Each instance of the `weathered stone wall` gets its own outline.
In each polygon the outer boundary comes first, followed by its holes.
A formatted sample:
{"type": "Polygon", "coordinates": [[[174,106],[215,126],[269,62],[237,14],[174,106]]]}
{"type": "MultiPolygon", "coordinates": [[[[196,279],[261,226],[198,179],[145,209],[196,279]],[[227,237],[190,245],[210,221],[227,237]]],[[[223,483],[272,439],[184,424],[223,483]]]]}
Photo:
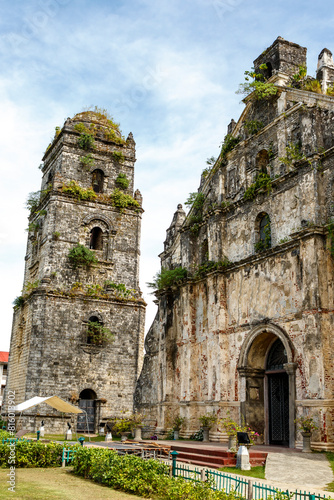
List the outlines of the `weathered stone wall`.
{"type": "MultiPolygon", "coordinates": [[[[186,435],[199,429],[199,415],[215,410],[220,417],[230,413],[237,421],[242,417],[261,434],[264,442],[271,443],[269,378],[276,372],[288,377],[289,437],[290,447],[301,439],[294,423],[296,416],[305,415],[313,416],[320,429],[313,434],[314,445],[319,449],[334,447],[333,408],[333,376],[334,356],[330,347],[333,340],[333,259],[330,253],[331,239],[329,221],[333,217],[334,153],[333,130],[334,97],[288,87],[289,79],[306,57],[306,49],[280,40],[255,62],[260,64],[269,56],[277,62],[271,79],[278,87],[278,95],[268,100],[246,99],[246,107],[237,124],[233,124],[233,135],[241,141],[224,157],[220,157],[200,188],[204,201],[198,228],[193,226],[192,215],[199,215],[193,208],[160,256],[162,266],[171,269],[178,265],[188,270],[188,279],[157,292],[158,313],[145,341],[146,349],[143,370],[137,385],[135,403],[156,418],[161,432],[168,426],[168,413],[172,411],[187,418],[186,435]],[[285,356],[278,369],[268,369],[267,362],[271,347],[277,339],[283,344],[285,356]],[[261,172],[267,175],[267,186],[257,189],[251,197],[246,197],[261,172]],[[265,215],[269,219],[270,237],[264,247],[257,246],[266,242],[259,224],[265,215]],[[259,130],[251,133],[246,124],[256,120],[262,124],[259,130]],[[294,156],[287,158],[292,149],[294,156]]],[[[226,437],[213,431],[212,438],[217,439],[226,437]]]]}

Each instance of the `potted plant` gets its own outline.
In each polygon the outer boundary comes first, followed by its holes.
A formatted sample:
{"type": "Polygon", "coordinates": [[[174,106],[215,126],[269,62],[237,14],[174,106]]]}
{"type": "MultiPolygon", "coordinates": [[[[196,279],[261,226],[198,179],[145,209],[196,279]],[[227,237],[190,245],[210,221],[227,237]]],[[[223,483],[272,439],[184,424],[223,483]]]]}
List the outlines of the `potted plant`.
{"type": "Polygon", "coordinates": [[[137,412],[135,412],[131,415],[130,419],[131,419],[133,423],[134,435],[134,440],[137,441],[141,441],[142,439],[142,434],[141,436],[142,428],[142,424],[145,417],[146,416],[142,414],[137,412]]]}
{"type": "Polygon", "coordinates": [[[201,426],[203,430],[203,441],[209,441],[209,431],[214,424],[215,424],[217,420],[217,416],[213,413],[208,413],[199,417],[199,420],[201,424],[201,426]]]}
{"type": "Polygon", "coordinates": [[[311,437],[312,431],[318,429],[318,427],[316,426],[312,417],[300,416],[294,421],[297,425],[297,429],[300,430],[303,437],[303,447],[302,451],[308,453],[312,452],[311,447],[311,437]]]}
{"type": "Polygon", "coordinates": [[[185,423],[186,422],[186,418],[185,417],[177,416],[175,417],[174,418],[172,424],[172,428],[174,432],[174,440],[180,439],[179,438],[179,432],[181,428],[185,423]]]}
{"type": "Polygon", "coordinates": [[[228,449],[231,451],[236,451],[237,447],[237,432],[241,431],[243,429],[230,417],[230,413],[228,412],[226,417],[222,418],[220,421],[224,429],[227,434],[229,439],[228,444],[228,449]]]}
{"type": "Polygon", "coordinates": [[[131,418],[125,418],[116,419],[113,428],[115,432],[121,434],[121,440],[122,442],[127,440],[128,436],[134,427],[133,420],[132,422],[131,418]]]}

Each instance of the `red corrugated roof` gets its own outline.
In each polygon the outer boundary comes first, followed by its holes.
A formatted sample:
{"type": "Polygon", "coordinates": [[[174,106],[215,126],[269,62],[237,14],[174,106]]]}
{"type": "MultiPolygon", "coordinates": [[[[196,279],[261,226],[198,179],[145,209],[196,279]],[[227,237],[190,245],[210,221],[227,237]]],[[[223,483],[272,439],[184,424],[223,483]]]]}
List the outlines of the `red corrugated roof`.
{"type": "Polygon", "coordinates": [[[9,356],[9,352],[1,351],[0,352],[0,362],[5,363],[9,362],[8,361],[9,356]]]}

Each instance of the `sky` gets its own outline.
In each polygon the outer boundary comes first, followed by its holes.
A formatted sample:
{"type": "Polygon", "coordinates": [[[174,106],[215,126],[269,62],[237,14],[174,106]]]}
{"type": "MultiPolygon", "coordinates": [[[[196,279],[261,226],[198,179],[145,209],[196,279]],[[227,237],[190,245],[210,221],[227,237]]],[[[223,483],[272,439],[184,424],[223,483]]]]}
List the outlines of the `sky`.
{"type": "Polygon", "coordinates": [[[308,74],[315,76],[318,55],[324,47],[334,51],[333,29],[334,17],[332,3],[326,2],[277,0],[270,3],[264,0],[15,0],[8,2],[2,0],[0,24],[0,101],[2,110],[0,124],[0,169],[1,179],[0,214],[0,305],[1,311],[0,350],[9,350],[14,297],[21,295],[27,235],[27,212],[25,202],[29,193],[40,189],[41,173],[38,167],[57,126],[62,126],[65,120],[90,106],[105,107],[119,124],[125,137],[131,131],[136,142],[135,188],[142,192],[144,213],[142,224],[141,259],[141,288],[147,303],[146,332],[150,326],[157,310],[146,284],[160,268],[158,254],[162,251],[165,237],[178,203],[184,203],[190,193],[197,190],[207,157],[217,156],[231,118],[237,120],[243,109],[240,96],[235,94],[253,60],[279,36],[308,48],[308,74]]]}

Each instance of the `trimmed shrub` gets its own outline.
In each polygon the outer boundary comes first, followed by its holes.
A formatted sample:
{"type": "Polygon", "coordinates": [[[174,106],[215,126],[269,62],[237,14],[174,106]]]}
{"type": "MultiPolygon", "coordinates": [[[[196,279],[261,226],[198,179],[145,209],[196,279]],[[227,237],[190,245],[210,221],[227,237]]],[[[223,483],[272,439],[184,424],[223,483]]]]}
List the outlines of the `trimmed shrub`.
{"type": "MultiPolygon", "coordinates": [[[[9,443],[0,444],[0,465],[2,468],[6,468],[10,465],[23,468],[34,467],[57,467],[61,465],[63,446],[62,444],[52,443],[45,444],[38,442],[17,441],[12,447],[9,443]]],[[[78,448],[78,445],[67,446],[67,449],[73,449],[78,448]]]]}
{"type": "Polygon", "coordinates": [[[152,459],[145,460],[132,455],[118,456],[115,451],[103,449],[80,448],[77,452],[73,461],[74,473],[104,485],[130,493],[146,497],[163,500],[241,500],[241,496],[233,492],[227,495],[224,491],[215,491],[211,489],[211,481],[205,482],[199,482],[187,481],[182,478],[169,478],[169,466],[152,459]]]}
{"type": "Polygon", "coordinates": [[[73,461],[74,473],[102,484],[131,493],[146,497],[150,497],[157,492],[161,483],[168,479],[169,467],[155,460],[144,460],[138,457],[132,455],[118,456],[116,452],[110,450],[82,448],[77,452],[73,461]]]}

